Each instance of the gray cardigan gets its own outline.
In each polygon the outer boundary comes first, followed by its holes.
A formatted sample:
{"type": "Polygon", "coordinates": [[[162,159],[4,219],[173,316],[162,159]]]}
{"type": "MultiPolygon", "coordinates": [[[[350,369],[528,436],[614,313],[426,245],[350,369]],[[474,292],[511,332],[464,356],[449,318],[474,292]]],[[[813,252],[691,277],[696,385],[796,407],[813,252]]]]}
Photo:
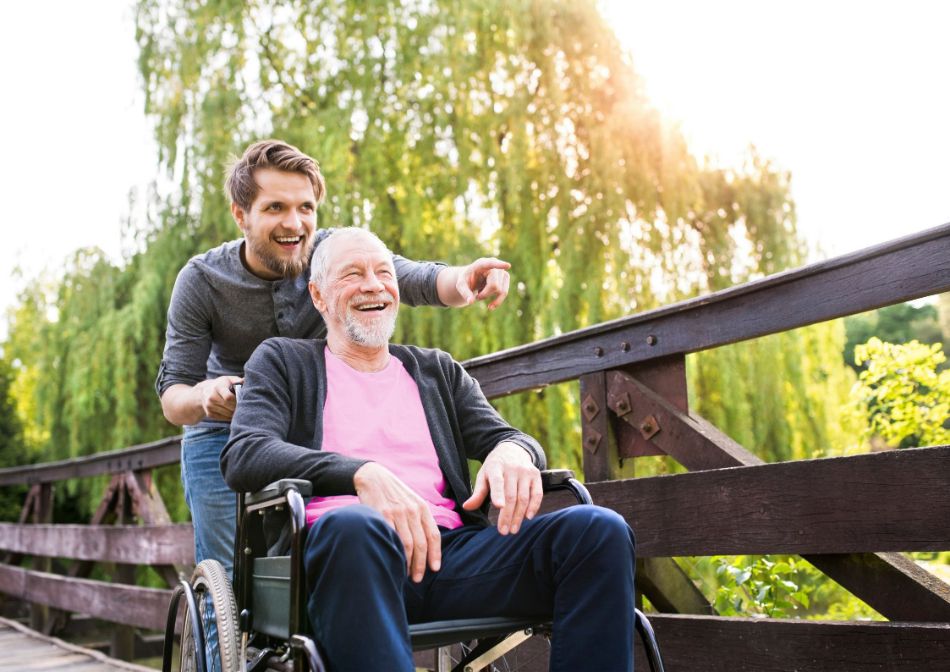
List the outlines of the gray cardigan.
{"type": "MultiPolygon", "coordinates": [[[[300,478],[313,482],[313,495],[326,496],[355,493],[353,475],[366,461],[331,452],[322,452],[322,416],[327,390],[323,340],[271,338],[258,347],[245,366],[245,381],[241,398],[231,424],[231,436],[221,456],[222,471],[228,486],[237,491],[253,491],[281,478],[300,478]]],[[[485,398],[477,382],[446,352],[412,346],[389,345],[390,353],[401,361],[418,386],[429,429],[447,485],[446,496],[456,501],[457,510],[466,524],[487,524],[487,499],[482,511],[464,512],[460,504],[472,494],[467,459],[483,461],[490,451],[502,441],[510,441],[523,446],[539,469],[545,468],[545,456],[537,441],[507,424],[485,398]]]]}

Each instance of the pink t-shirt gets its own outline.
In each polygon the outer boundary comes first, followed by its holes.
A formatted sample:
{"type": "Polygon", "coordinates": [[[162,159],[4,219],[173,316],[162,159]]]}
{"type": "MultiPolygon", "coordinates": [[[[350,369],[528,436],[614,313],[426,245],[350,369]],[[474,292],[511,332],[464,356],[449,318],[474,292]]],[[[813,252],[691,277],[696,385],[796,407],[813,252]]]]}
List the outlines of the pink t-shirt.
{"type": "MultiPolygon", "coordinates": [[[[446,485],[433,444],[416,384],[397,357],[391,357],[385,369],[377,372],[361,372],[351,368],[326,348],[327,394],[323,415],[323,436],[322,449],[377,462],[391,471],[427,502],[437,525],[452,529],[462,526],[461,516],[454,510],[455,502],[444,496],[446,485]]],[[[359,502],[356,496],[313,497],[307,505],[307,523],[311,524],[327,511],[359,502]]]]}

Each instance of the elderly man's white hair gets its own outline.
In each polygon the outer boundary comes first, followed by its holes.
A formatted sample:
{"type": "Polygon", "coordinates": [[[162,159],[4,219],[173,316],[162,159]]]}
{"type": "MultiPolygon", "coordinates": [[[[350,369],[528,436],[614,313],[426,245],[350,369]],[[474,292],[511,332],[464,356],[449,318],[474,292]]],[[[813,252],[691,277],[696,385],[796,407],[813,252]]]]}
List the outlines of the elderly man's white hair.
{"type": "Polygon", "coordinates": [[[361,237],[368,238],[376,241],[386,252],[391,254],[390,250],[376,234],[366,229],[355,227],[332,228],[324,239],[317,245],[312,257],[310,279],[321,291],[325,285],[328,268],[328,261],[332,246],[329,242],[361,237]]]}

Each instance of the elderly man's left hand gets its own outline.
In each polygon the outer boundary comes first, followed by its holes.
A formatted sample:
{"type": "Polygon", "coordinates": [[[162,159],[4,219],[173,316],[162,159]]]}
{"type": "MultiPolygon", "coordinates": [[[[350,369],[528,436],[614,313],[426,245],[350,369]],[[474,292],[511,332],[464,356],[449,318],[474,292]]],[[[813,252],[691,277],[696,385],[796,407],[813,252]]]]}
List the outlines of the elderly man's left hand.
{"type": "Polygon", "coordinates": [[[474,491],[471,497],[462,504],[463,509],[470,511],[479,508],[490,491],[492,504],[500,510],[497,527],[500,534],[517,533],[524,519],[532,519],[539,509],[543,495],[540,471],[534,466],[529,455],[525,449],[514,443],[502,442],[488,455],[477,475],[474,491]]]}
{"type": "Polygon", "coordinates": [[[478,301],[494,298],[488,305],[489,310],[493,310],[503,303],[508,294],[510,282],[508,270],[511,266],[510,263],[494,258],[479,258],[467,266],[447,267],[437,277],[437,286],[439,298],[445,305],[457,307],[466,306],[478,301]]]}

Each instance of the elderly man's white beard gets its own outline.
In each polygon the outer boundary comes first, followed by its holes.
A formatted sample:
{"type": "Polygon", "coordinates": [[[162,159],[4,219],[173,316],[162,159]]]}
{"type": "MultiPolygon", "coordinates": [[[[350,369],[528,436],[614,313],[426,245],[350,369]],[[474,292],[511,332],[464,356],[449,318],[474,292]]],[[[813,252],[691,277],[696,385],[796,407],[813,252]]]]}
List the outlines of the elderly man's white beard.
{"type": "MultiPolygon", "coordinates": [[[[345,313],[343,322],[348,338],[355,343],[367,347],[385,347],[394,333],[396,319],[398,311],[398,305],[390,313],[379,319],[373,319],[369,325],[364,324],[355,313],[355,305],[369,301],[364,298],[357,302],[350,305],[345,313]]],[[[395,300],[389,292],[383,292],[376,296],[383,296],[395,303],[395,300]]]]}

